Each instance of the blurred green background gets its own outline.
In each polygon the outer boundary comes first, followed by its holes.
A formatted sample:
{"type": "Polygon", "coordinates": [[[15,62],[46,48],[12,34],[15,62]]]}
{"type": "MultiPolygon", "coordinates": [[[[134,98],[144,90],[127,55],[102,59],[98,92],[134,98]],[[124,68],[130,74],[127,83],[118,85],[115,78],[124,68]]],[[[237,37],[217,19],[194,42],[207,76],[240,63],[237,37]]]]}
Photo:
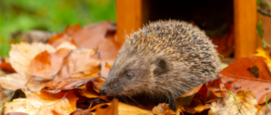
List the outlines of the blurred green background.
{"type": "Polygon", "coordinates": [[[65,27],[68,25],[74,25],[80,22],[81,26],[101,21],[108,20],[115,22],[116,20],[116,9],[115,0],[0,0],[0,57],[7,57],[10,49],[10,41],[12,37],[12,34],[20,32],[26,32],[33,29],[37,30],[41,30],[53,32],[60,32],[64,31],[65,27]]]}

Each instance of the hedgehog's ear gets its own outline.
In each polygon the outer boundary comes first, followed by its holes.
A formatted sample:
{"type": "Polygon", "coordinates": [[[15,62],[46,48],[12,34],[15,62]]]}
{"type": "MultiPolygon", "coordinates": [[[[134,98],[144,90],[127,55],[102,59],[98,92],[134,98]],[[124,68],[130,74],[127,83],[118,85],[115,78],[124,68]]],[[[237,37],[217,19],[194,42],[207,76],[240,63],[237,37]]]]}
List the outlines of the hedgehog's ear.
{"type": "Polygon", "coordinates": [[[167,61],[161,58],[158,58],[155,62],[155,68],[153,72],[154,72],[154,75],[158,75],[166,73],[170,70],[169,69],[167,61]]]}

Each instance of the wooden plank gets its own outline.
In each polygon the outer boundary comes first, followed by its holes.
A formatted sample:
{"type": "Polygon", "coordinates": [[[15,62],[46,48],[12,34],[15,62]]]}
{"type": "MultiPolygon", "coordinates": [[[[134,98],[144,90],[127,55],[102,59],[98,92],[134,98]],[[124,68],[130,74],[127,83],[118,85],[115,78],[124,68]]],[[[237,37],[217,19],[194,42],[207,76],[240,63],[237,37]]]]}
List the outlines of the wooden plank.
{"type": "Polygon", "coordinates": [[[244,56],[255,53],[256,45],[256,33],[257,35],[256,28],[257,13],[256,6],[256,0],[234,0],[234,21],[235,27],[234,25],[235,32],[235,58],[238,59],[244,56]]]}
{"type": "Polygon", "coordinates": [[[142,27],[142,4],[141,6],[142,1],[140,0],[116,0],[117,12],[117,37],[116,41],[120,43],[122,43],[125,41],[125,37],[126,35],[130,35],[130,33],[137,30],[141,27],[142,27]]]}

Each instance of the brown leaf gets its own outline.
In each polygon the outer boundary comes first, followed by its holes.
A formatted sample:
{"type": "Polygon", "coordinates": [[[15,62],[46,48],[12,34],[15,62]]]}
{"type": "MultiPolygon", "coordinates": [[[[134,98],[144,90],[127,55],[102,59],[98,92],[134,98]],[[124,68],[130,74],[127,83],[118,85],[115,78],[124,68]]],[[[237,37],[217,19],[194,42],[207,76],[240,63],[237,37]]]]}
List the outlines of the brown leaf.
{"type": "MultiPolygon", "coordinates": [[[[76,107],[76,102],[77,98],[74,96],[69,96],[61,99],[55,100],[51,100],[33,99],[27,98],[29,99],[16,99],[11,102],[5,104],[4,112],[6,113],[17,112],[21,112],[30,114],[41,115],[53,115],[52,111],[54,110],[55,112],[60,113],[64,115],[70,114],[71,112],[75,111],[76,107]]],[[[71,93],[67,95],[72,95],[71,93]]]]}
{"type": "Polygon", "coordinates": [[[28,115],[30,114],[19,112],[12,112],[10,113],[5,114],[7,115],[28,115]]]}
{"type": "Polygon", "coordinates": [[[56,47],[62,42],[65,41],[76,44],[76,46],[80,47],[81,48],[89,48],[91,49],[98,48],[99,51],[101,55],[101,62],[102,60],[101,67],[101,75],[105,77],[106,77],[110,69],[104,66],[106,62],[112,65],[117,56],[119,50],[121,46],[121,44],[117,43],[114,39],[114,35],[116,30],[115,25],[107,21],[106,22],[102,22],[93,24],[82,28],[80,28],[79,24],[78,24],[74,26],[68,26],[66,29],[64,34],[58,34],[52,37],[47,43],[51,44],[56,47]]]}
{"type": "Polygon", "coordinates": [[[259,115],[271,115],[271,103],[270,103],[266,105],[256,114],[259,115]]]}
{"type": "Polygon", "coordinates": [[[0,77],[0,83],[1,87],[2,87],[9,90],[24,89],[25,87],[26,82],[27,84],[27,77],[26,79],[25,75],[21,75],[17,73],[12,73],[14,74],[9,74],[5,76],[0,77]],[[16,82],[16,83],[13,82],[17,81],[16,82]]]}
{"type": "Polygon", "coordinates": [[[257,111],[257,102],[254,93],[248,90],[239,90],[235,96],[234,96],[228,93],[228,95],[224,95],[223,98],[224,99],[217,102],[213,102],[210,109],[208,114],[211,115],[215,115],[219,114],[224,115],[255,115],[257,111]],[[235,97],[236,99],[236,100],[234,99],[235,97]]]}
{"type": "Polygon", "coordinates": [[[0,58],[0,69],[2,69],[6,70],[10,72],[14,72],[12,73],[16,72],[12,67],[10,63],[6,62],[4,59],[0,58]]]}
{"type": "Polygon", "coordinates": [[[93,85],[94,83],[93,88],[97,93],[99,93],[99,91],[105,80],[106,79],[101,78],[97,78],[93,80],[93,85]]]}
{"type": "Polygon", "coordinates": [[[44,51],[40,53],[31,61],[30,65],[30,69],[31,75],[40,79],[50,80],[51,79],[56,75],[61,68],[61,66],[63,62],[64,57],[65,57],[72,51],[69,49],[64,49],[65,48],[58,50],[59,51],[53,53],[49,53],[46,51],[44,51]]]}
{"type": "Polygon", "coordinates": [[[9,59],[12,66],[19,74],[25,74],[28,76],[25,76],[29,79],[28,75],[31,75],[30,73],[29,66],[31,61],[35,56],[41,52],[46,51],[50,52],[55,52],[56,50],[52,46],[45,44],[39,43],[35,43],[31,44],[25,43],[21,42],[23,43],[16,44],[12,44],[11,47],[11,51],[9,53],[10,58],[9,59]]]}
{"type": "Polygon", "coordinates": [[[164,103],[160,103],[159,105],[155,106],[152,110],[153,113],[159,115],[175,115],[176,113],[177,112],[173,112],[170,108],[168,104],[164,103]]]}
{"type": "MultiPolygon", "coordinates": [[[[11,97],[6,94],[5,95],[5,91],[9,91],[1,87],[1,84],[0,86],[0,109],[2,107],[3,103],[4,103],[10,99],[11,97]]],[[[1,110],[0,113],[1,115],[1,110]]],[[[11,91],[10,90],[10,92],[11,92],[11,91]]]]}
{"type": "Polygon", "coordinates": [[[100,108],[97,108],[96,113],[95,111],[95,115],[119,115],[118,106],[118,100],[117,99],[113,99],[112,104],[108,107],[104,109],[100,108]]]}
{"type": "Polygon", "coordinates": [[[152,115],[153,113],[151,111],[147,110],[141,109],[137,107],[132,106],[124,103],[118,102],[118,100],[117,99],[113,99],[112,103],[108,105],[111,105],[109,106],[108,107],[103,109],[104,108],[97,108],[95,114],[98,115],[106,115],[104,114],[109,115],[137,115],[139,114],[144,115],[152,115]]]}
{"type": "Polygon", "coordinates": [[[241,88],[248,89],[255,93],[256,94],[256,98],[259,104],[264,103],[265,99],[266,93],[270,93],[269,94],[268,100],[269,99],[271,98],[271,88],[270,90],[271,82],[271,75],[268,69],[268,67],[266,63],[266,59],[262,57],[254,56],[250,56],[248,57],[244,57],[238,60],[231,64],[226,68],[222,70],[219,74],[221,77],[222,82],[225,84],[226,89],[233,92],[234,93],[238,92],[241,88]]]}
{"type": "Polygon", "coordinates": [[[76,44],[74,40],[71,36],[70,36],[66,34],[60,33],[58,34],[57,34],[51,37],[47,43],[55,47],[56,48],[57,47],[64,42],[68,42],[76,46],[76,44]]]}

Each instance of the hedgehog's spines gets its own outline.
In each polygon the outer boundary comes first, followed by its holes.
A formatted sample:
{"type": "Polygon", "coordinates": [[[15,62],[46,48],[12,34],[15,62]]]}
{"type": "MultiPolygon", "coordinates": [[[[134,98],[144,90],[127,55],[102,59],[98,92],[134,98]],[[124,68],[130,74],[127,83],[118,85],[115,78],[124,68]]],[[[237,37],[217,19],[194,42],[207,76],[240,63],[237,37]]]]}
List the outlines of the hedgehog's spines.
{"type": "MultiPolygon", "coordinates": [[[[169,59],[167,60],[178,61],[183,62],[189,66],[191,70],[195,70],[195,74],[198,68],[194,68],[190,65],[200,64],[205,65],[204,62],[215,63],[217,67],[219,63],[218,59],[212,61],[210,55],[218,55],[215,50],[215,46],[211,42],[207,36],[199,28],[192,25],[184,21],[180,22],[176,20],[171,20],[165,21],[159,20],[155,22],[149,22],[148,26],[144,25],[143,28],[127,37],[127,47],[131,47],[129,49],[141,54],[143,53],[155,55],[162,54],[167,55],[164,57],[169,59]],[[201,62],[190,62],[192,61],[203,61],[201,62]]],[[[212,68],[208,71],[214,71],[216,72],[219,70],[212,70],[212,68]]],[[[202,65],[197,65],[200,66],[202,65]]],[[[215,75],[210,75],[213,76],[215,75]]]]}

